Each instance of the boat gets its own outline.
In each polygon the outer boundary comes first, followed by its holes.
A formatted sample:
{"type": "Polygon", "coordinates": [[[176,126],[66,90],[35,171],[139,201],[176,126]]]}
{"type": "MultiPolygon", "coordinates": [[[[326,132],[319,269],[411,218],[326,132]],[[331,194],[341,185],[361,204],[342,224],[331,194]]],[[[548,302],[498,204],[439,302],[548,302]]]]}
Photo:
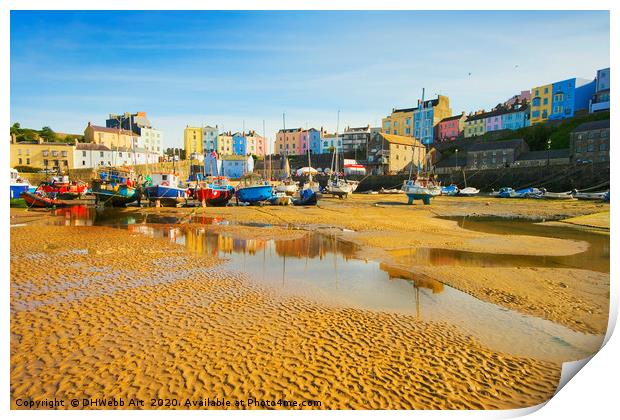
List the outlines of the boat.
{"type": "Polygon", "coordinates": [[[174,172],[158,172],[150,174],[150,182],[145,185],[144,192],[147,199],[151,202],[155,202],[159,201],[162,205],[170,205],[175,206],[182,203],[185,203],[189,197],[187,192],[187,188],[181,185],[181,182],[178,174],[174,172]]]}
{"type": "Polygon", "coordinates": [[[87,193],[88,185],[85,183],[77,181],[70,181],[67,175],[55,176],[51,178],[51,181],[42,182],[37,189],[37,191],[44,192],[46,195],[60,199],[73,200],[81,198],[87,193]]]}
{"type": "Polygon", "coordinates": [[[289,205],[293,203],[293,199],[288,195],[284,193],[280,192],[276,192],[273,196],[267,200],[273,205],[289,205]]]}
{"type": "Polygon", "coordinates": [[[140,192],[134,187],[133,174],[133,170],[125,168],[110,168],[98,170],[97,177],[91,181],[91,191],[95,198],[96,205],[112,206],[119,207],[137,201],[140,197],[140,192]]]}
{"type": "Polygon", "coordinates": [[[307,189],[302,189],[299,193],[299,198],[292,201],[295,206],[304,206],[317,205],[318,201],[318,193],[310,188],[305,188],[307,189]]]}
{"type": "Polygon", "coordinates": [[[359,185],[360,181],[350,180],[346,180],[346,182],[350,185],[351,189],[351,193],[355,192],[359,185]]]}
{"type": "Polygon", "coordinates": [[[502,187],[497,193],[497,197],[502,198],[513,198],[517,196],[517,195],[514,189],[509,187],[502,187]]]}
{"type": "Polygon", "coordinates": [[[235,194],[239,202],[251,204],[259,204],[268,201],[273,195],[273,186],[268,182],[263,180],[257,175],[250,172],[246,175],[242,177],[236,189],[235,194]]]}
{"type": "Polygon", "coordinates": [[[412,204],[417,199],[422,200],[425,205],[430,205],[430,199],[441,194],[441,186],[437,183],[433,177],[415,177],[417,178],[404,181],[402,189],[408,199],[408,204],[412,204]]]}
{"type": "Polygon", "coordinates": [[[458,195],[459,191],[459,189],[456,185],[452,184],[448,186],[441,187],[441,194],[443,195],[450,196],[454,196],[458,195]]]}
{"type": "Polygon", "coordinates": [[[512,188],[508,187],[502,187],[498,192],[497,196],[501,198],[536,198],[542,194],[542,190],[535,188],[527,188],[516,190],[512,188]]]}
{"type": "Polygon", "coordinates": [[[198,182],[194,192],[194,198],[200,202],[205,202],[205,205],[214,206],[225,206],[235,194],[235,189],[229,183],[229,178],[222,176],[217,177],[208,177],[204,180],[198,182]]]}
{"type": "Polygon", "coordinates": [[[457,194],[459,196],[472,196],[477,195],[480,191],[479,189],[471,187],[465,187],[467,188],[459,189],[459,190],[457,194]]]}
{"type": "Polygon", "coordinates": [[[403,191],[400,189],[394,189],[396,188],[390,189],[386,189],[382,187],[379,192],[365,192],[368,193],[372,193],[379,194],[377,193],[384,194],[401,194],[403,191]]]}
{"type": "MultiPolygon", "coordinates": [[[[334,148],[332,158],[331,173],[325,188],[325,192],[339,198],[347,198],[352,192],[352,187],[343,176],[341,179],[338,171],[339,158],[338,149],[334,148]]],[[[339,110],[338,113],[338,119],[336,133],[336,138],[338,137],[339,119],[339,110]]]]}
{"type": "Polygon", "coordinates": [[[31,193],[27,191],[21,193],[20,197],[24,199],[28,207],[45,208],[66,207],[69,205],[58,199],[52,198],[42,194],[38,193],[31,193]]]}
{"type": "Polygon", "coordinates": [[[546,189],[542,188],[541,189],[542,194],[540,194],[540,198],[548,199],[567,200],[573,200],[574,198],[573,193],[574,195],[573,191],[563,192],[558,192],[560,193],[546,191],[546,189]]]}
{"type": "Polygon", "coordinates": [[[608,201],[609,199],[609,191],[600,192],[586,193],[580,192],[576,189],[575,192],[574,197],[578,199],[579,200],[604,200],[608,201]]]}
{"type": "Polygon", "coordinates": [[[10,199],[15,200],[20,199],[22,192],[29,192],[33,188],[28,180],[22,179],[19,175],[18,171],[14,168],[10,168],[10,199]]]}

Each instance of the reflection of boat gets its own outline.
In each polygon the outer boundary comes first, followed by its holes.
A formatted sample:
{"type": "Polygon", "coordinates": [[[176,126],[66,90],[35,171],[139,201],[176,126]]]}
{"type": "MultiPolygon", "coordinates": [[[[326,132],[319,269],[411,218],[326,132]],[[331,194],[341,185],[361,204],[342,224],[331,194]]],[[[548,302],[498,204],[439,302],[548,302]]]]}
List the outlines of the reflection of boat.
{"type": "Polygon", "coordinates": [[[178,174],[171,172],[159,172],[151,174],[151,180],[144,188],[146,197],[152,202],[159,200],[162,204],[175,205],[186,202],[188,197],[187,188],[180,186],[180,182],[178,174]]]}
{"type": "Polygon", "coordinates": [[[60,200],[45,196],[41,194],[31,193],[26,191],[21,193],[21,198],[23,198],[29,207],[47,208],[58,207],[64,207],[68,205],[60,200]]]}
{"type": "Polygon", "coordinates": [[[441,186],[437,183],[435,181],[433,177],[418,177],[413,180],[407,180],[403,183],[403,187],[402,189],[408,198],[408,204],[413,204],[413,201],[417,199],[422,200],[425,205],[430,205],[430,199],[441,194],[441,186]]]}
{"type": "Polygon", "coordinates": [[[98,178],[91,181],[91,189],[97,204],[113,206],[124,206],[129,203],[136,201],[139,193],[133,186],[133,171],[129,169],[106,168],[98,171],[98,178]]]}
{"type": "Polygon", "coordinates": [[[384,263],[380,263],[380,269],[388,274],[390,279],[404,279],[413,281],[415,286],[425,288],[430,290],[434,293],[441,293],[444,289],[444,284],[425,275],[420,274],[416,274],[411,271],[388,265],[384,263]]]}

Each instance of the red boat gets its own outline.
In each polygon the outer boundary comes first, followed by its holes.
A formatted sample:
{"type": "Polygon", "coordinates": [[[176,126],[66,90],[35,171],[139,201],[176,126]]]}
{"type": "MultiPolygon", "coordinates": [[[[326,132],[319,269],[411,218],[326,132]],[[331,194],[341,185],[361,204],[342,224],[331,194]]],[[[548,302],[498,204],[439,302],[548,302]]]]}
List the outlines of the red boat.
{"type": "Polygon", "coordinates": [[[28,206],[29,207],[45,208],[60,207],[65,207],[69,205],[62,201],[57,199],[53,199],[39,194],[35,194],[27,192],[24,192],[19,196],[24,199],[28,206]]]}
{"type": "Polygon", "coordinates": [[[44,182],[38,187],[37,191],[43,193],[48,196],[54,196],[61,199],[76,199],[85,194],[87,190],[87,184],[80,182],[75,182],[77,181],[70,182],[68,176],[64,176],[61,178],[54,177],[51,182],[44,182]]]}
{"type": "Polygon", "coordinates": [[[194,192],[194,197],[197,201],[202,202],[204,201],[207,205],[214,206],[225,206],[234,195],[235,190],[232,186],[228,185],[228,179],[225,177],[213,177],[213,178],[198,183],[194,192]]]}

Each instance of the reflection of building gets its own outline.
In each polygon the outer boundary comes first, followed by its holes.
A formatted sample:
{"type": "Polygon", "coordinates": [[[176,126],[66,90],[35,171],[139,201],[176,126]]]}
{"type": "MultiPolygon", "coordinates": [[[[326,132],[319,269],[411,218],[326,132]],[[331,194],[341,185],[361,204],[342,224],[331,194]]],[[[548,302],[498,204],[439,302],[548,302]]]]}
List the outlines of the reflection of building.
{"type": "Polygon", "coordinates": [[[301,238],[286,240],[281,240],[275,241],[275,249],[278,256],[294,257],[299,258],[307,257],[312,258],[318,257],[322,259],[327,253],[335,253],[343,255],[345,257],[352,257],[355,252],[355,245],[349,242],[339,240],[334,236],[329,236],[318,234],[310,234],[301,238]]]}
{"type": "Polygon", "coordinates": [[[380,269],[388,274],[390,279],[401,279],[414,281],[413,282],[414,287],[419,287],[431,290],[434,293],[441,293],[444,289],[443,283],[422,274],[416,274],[410,271],[385,264],[386,263],[380,263],[380,269]]]}

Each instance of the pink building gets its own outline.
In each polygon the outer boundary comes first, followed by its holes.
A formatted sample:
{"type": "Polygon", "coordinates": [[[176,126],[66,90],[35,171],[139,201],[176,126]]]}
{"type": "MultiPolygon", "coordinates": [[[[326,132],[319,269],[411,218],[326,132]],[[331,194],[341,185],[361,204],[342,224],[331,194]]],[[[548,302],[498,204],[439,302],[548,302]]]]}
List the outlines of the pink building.
{"type": "Polygon", "coordinates": [[[465,113],[463,112],[462,114],[445,118],[440,121],[439,122],[436,127],[436,133],[435,137],[437,142],[453,141],[463,132],[463,128],[465,119],[465,113]]]}
{"type": "Polygon", "coordinates": [[[504,103],[505,107],[509,107],[518,102],[527,102],[529,103],[531,96],[531,92],[528,90],[524,90],[526,91],[521,91],[521,93],[512,97],[505,102],[504,103]]]}

